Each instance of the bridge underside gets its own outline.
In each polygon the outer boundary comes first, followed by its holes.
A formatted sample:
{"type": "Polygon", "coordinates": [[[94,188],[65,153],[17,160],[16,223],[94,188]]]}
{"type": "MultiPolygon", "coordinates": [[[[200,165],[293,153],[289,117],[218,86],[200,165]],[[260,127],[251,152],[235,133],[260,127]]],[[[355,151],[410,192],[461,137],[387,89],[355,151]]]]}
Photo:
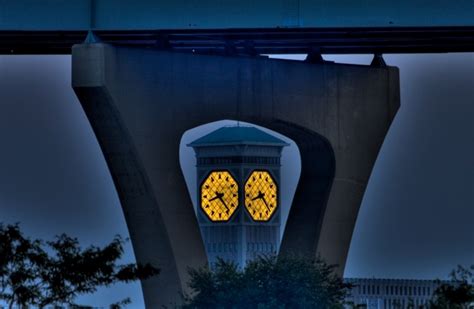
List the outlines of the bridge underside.
{"type": "Polygon", "coordinates": [[[330,263],[339,264],[342,275],[358,210],[373,166],[382,143],[399,106],[399,82],[398,69],[393,67],[377,68],[373,67],[335,64],[314,64],[292,61],[274,60],[263,57],[228,57],[157,51],[144,48],[115,47],[107,44],[83,44],[72,47],[73,86],[98,139],[118,192],[138,262],[152,262],[163,270],[158,278],[142,282],[147,309],[180,301],[179,292],[187,292],[187,267],[197,267],[206,264],[206,256],[191,200],[179,162],[179,143],[184,132],[202,124],[225,119],[246,121],[272,129],[293,139],[299,147],[301,158],[301,175],[289,215],[281,247],[281,254],[295,253],[313,257],[319,253],[330,263]]]}
{"type": "Polygon", "coordinates": [[[41,0],[16,0],[12,1],[0,1],[0,54],[70,54],[72,45],[83,43],[89,29],[103,42],[109,44],[178,51],[186,51],[205,54],[247,55],[283,53],[321,53],[326,54],[383,53],[474,52],[474,6],[472,0],[440,0],[436,1],[416,0],[371,0],[355,2],[346,0],[250,0],[228,1],[204,0],[199,1],[179,0],[41,0]]]}
{"type": "MultiPolygon", "coordinates": [[[[290,54],[301,53],[340,54],[383,53],[432,53],[455,52],[474,52],[474,27],[470,27],[369,27],[305,28],[206,29],[154,30],[94,30],[94,34],[102,42],[119,46],[137,47],[162,50],[191,52],[203,54],[222,55],[290,54]]],[[[18,31],[6,30],[0,32],[0,54],[70,54],[72,45],[84,42],[87,34],[86,30],[42,31],[18,31]]]]}

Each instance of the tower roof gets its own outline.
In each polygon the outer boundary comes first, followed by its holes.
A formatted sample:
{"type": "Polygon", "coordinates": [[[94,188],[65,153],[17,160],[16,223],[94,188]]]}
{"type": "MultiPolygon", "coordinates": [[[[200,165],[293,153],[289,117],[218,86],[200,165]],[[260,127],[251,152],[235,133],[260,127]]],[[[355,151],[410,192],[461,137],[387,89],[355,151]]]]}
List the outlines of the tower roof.
{"type": "Polygon", "coordinates": [[[242,126],[228,126],[226,127],[222,127],[194,141],[187,145],[193,147],[210,146],[233,145],[254,145],[277,146],[288,146],[289,144],[284,141],[261,130],[254,127],[242,126]]]}

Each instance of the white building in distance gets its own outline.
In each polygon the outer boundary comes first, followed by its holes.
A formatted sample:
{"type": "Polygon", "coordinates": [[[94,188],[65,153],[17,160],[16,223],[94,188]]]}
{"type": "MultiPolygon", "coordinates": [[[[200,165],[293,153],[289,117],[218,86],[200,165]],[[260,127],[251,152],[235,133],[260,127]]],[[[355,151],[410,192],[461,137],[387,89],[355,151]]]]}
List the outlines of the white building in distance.
{"type": "Polygon", "coordinates": [[[344,282],[352,284],[353,287],[346,299],[347,302],[353,304],[358,308],[383,309],[425,308],[428,308],[428,304],[432,297],[434,292],[439,285],[436,280],[421,280],[399,279],[387,279],[345,278],[344,282]]]}

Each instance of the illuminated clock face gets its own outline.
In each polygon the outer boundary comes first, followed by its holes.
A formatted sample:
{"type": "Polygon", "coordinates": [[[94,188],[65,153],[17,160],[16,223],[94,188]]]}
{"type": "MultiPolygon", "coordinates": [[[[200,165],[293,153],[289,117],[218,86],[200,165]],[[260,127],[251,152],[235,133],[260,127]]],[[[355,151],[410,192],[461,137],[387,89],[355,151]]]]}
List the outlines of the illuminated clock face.
{"type": "Polygon", "coordinates": [[[277,208],[277,186],[269,172],[265,171],[253,171],[247,180],[245,186],[245,207],[252,218],[256,221],[268,221],[277,208]]]}
{"type": "Polygon", "coordinates": [[[201,186],[201,207],[211,221],[228,221],[230,218],[237,208],[238,204],[238,187],[237,183],[229,172],[225,171],[212,171],[204,181],[201,186]]]}

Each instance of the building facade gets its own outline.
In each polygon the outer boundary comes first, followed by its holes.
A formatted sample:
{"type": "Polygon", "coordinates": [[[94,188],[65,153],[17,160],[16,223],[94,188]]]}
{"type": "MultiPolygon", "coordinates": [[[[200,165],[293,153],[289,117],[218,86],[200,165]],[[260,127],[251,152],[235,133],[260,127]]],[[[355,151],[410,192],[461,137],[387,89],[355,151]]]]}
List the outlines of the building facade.
{"type": "Polygon", "coordinates": [[[387,279],[345,278],[344,282],[352,284],[353,287],[349,294],[346,298],[346,302],[363,308],[380,309],[424,308],[428,308],[428,305],[438,285],[437,281],[433,280],[387,279]]]}
{"type": "Polygon", "coordinates": [[[188,145],[194,148],[196,155],[196,162],[198,193],[197,217],[208,259],[211,266],[219,258],[234,262],[241,267],[245,266],[248,261],[260,256],[278,253],[280,242],[281,209],[280,200],[280,163],[282,148],[289,144],[254,127],[233,126],[220,128],[196,140],[188,145]]]}

